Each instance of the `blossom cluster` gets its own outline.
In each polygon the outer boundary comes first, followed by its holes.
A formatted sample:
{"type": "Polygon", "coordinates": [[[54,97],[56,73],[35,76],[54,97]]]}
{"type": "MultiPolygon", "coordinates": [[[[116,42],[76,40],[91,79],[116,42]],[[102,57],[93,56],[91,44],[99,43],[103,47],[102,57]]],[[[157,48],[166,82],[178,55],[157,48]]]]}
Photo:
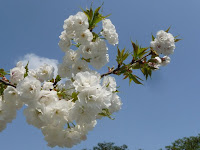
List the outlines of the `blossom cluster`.
{"type": "MultiPolygon", "coordinates": [[[[102,29],[98,34],[93,31],[96,24],[91,24],[91,17],[90,22],[87,14],[83,12],[79,12],[75,15],[72,15],[64,21],[63,29],[64,29],[59,37],[60,39],[58,44],[62,51],[65,52],[62,63],[58,65],[58,72],[54,73],[55,70],[53,66],[45,64],[36,69],[28,70],[28,63],[25,67],[22,62],[18,62],[15,68],[10,70],[10,82],[8,82],[14,86],[9,86],[3,91],[3,95],[0,95],[0,131],[6,128],[6,124],[11,122],[16,116],[16,111],[25,105],[24,113],[27,123],[34,126],[42,131],[45,139],[48,143],[48,146],[53,147],[57,146],[62,147],[71,147],[86,139],[88,132],[92,130],[97,124],[97,120],[103,117],[108,117],[112,119],[111,115],[121,109],[122,103],[120,98],[118,95],[117,85],[114,77],[110,76],[107,74],[102,76],[98,72],[91,69],[91,68],[100,69],[109,62],[108,48],[106,44],[106,39],[109,44],[114,45],[119,43],[118,35],[115,28],[110,19],[102,19],[102,29]],[[77,49],[73,51],[72,46],[77,49]],[[55,78],[54,74],[58,74],[55,78]]],[[[153,61],[149,61],[148,64],[151,68],[157,69],[161,66],[167,65],[170,61],[169,54],[173,53],[175,47],[174,38],[171,34],[164,31],[159,31],[156,38],[151,43],[151,48],[159,54],[164,54],[164,57],[152,57],[153,61]]],[[[120,54],[118,67],[118,71],[120,71],[120,67],[126,56],[119,51],[118,54],[120,54]]],[[[126,67],[128,66],[123,67],[121,72],[126,75],[131,72],[130,70],[127,72],[122,70],[125,68],[129,69],[134,67],[130,63],[130,68],[126,67]]],[[[134,75],[127,75],[136,81],[137,81],[134,75]]],[[[140,55],[143,53],[146,54],[144,50],[140,55]]]]}
{"type": "Polygon", "coordinates": [[[153,39],[155,40],[151,42],[151,47],[159,54],[167,55],[167,56],[173,53],[175,48],[175,40],[172,34],[170,33],[168,33],[162,30],[160,30],[157,34],[155,39],[153,39]]]}
{"type": "MultiPolygon", "coordinates": [[[[110,117],[111,114],[120,110],[122,103],[119,96],[117,95],[117,91],[115,77],[107,76],[102,79],[100,74],[90,69],[89,64],[98,69],[102,68],[109,60],[108,51],[105,40],[99,37],[94,37],[92,31],[89,30],[89,24],[87,16],[83,12],[79,12],[75,15],[70,17],[64,21],[64,30],[59,37],[60,38],[59,45],[61,50],[65,52],[63,63],[58,65],[58,77],[66,78],[68,80],[55,85],[54,74],[54,68],[47,64],[45,64],[36,69],[29,70],[20,62],[17,63],[16,67],[10,70],[10,82],[16,86],[16,88],[9,86],[4,90],[4,95],[0,97],[0,108],[1,112],[0,116],[1,120],[0,129],[3,130],[6,126],[6,124],[11,122],[16,116],[16,110],[20,108],[25,104],[27,106],[24,111],[26,118],[28,124],[32,125],[41,130],[44,135],[45,139],[50,147],[71,147],[86,139],[87,132],[94,128],[97,123],[97,119],[100,119],[105,116],[110,117]],[[71,49],[72,45],[78,45],[76,50],[71,49]]],[[[114,26],[109,19],[103,20],[103,29],[102,35],[113,45],[118,43],[118,34],[117,34],[114,26]]]]}
{"type": "MultiPolygon", "coordinates": [[[[63,24],[64,31],[61,33],[60,38],[59,46],[65,53],[65,55],[63,59],[63,63],[59,65],[58,73],[62,78],[67,77],[69,78],[81,71],[90,71],[88,64],[89,63],[96,69],[100,69],[104,66],[109,62],[108,47],[106,46],[106,42],[100,36],[96,37],[96,34],[90,30],[89,31],[89,26],[88,17],[83,12],[79,12],[75,15],[70,17],[64,21],[64,26],[63,24]],[[78,48],[75,50],[70,49],[72,45],[72,44],[77,46],[78,48]]],[[[114,44],[112,45],[118,44],[118,35],[114,26],[110,20],[109,19],[105,19],[104,18],[103,23],[102,35],[107,39],[109,43],[114,44]]]]}
{"type": "Polygon", "coordinates": [[[170,59],[171,60],[169,56],[171,54],[173,54],[175,47],[175,40],[174,36],[170,33],[167,32],[163,30],[161,30],[157,32],[156,38],[152,41],[151,41],[150,45],[151,43],[151,48],[157,52],[158,54],[162,54],[165,56],[163,57],[155,57],[155,62],[151,62],[148,64],[156,69],[159,69],[160,66],[165,66],[170,63],[170,59]]]}
{"type": "MultiPolygon", "coordinates": [[[[21,108],[24,103],[28,107],[24,110],[24,114],[28,123],[42,130],[42,131],[49,146],[71,147],[86,139],[87,132],[94,128],[97,123],[96,119],[100,119],[104,115],[108,115],[105,113],[101,113],[107,110],[111,114],[120,110],[122,104],[120,99],[116,92],[116,83],[115,78],[108,76],[104,77],[101,81],[101,76],[96,72],[79,72],[73,77],[73,81],[68,80],[55,88],[52,82],[48,82],[49,78],[53,72],[53,68],[46,64],[35,70],[30,70],[31,73],[35,71],[35,74],[30,74],[26,77],[18,82],[16,88],[9,86],[4,90],[4,98],[0,97],[1,115],[0,113],[1,123],[1,131],[5,128],[7,123],[11,122],[15,118],[17,109],[21,108]],[[77,94],[77,98],[73,98],[73,94],[77,94]],[[36,73],[39,76],[35,76],[36,73]],[[42,79],[43,83],[40,80],[42,79]]],[[[16,75],[20,74],[22,70],[17,70],[16,75]]]]}

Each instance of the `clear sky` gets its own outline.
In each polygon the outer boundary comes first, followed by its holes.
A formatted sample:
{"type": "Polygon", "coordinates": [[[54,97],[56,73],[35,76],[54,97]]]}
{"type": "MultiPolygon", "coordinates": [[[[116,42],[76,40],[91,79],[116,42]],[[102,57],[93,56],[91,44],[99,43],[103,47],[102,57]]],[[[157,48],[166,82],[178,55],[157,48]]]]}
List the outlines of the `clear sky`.
{"type": "MultiPolygon", "coordinates": [[[[106,0],[102,9],[104,14],[112,14],[110,18],[116,27],[120,39],[119,46],[121,48],[125,47],[131,49],[130,39],[136,40],[144,46],[149,46],[151,39],[151,33],[156,34],[157,30],[166,29],[172,25],[171,32],[174,36],[179,34],[183,40],[176,44],[176,48],[175,52],[171,57],[171,63],[167,66],[153,73],[152,79],[144,83],[144,86],[136,85],[129,86],[128,82],[119,77],[116,78],[117,82],[120,87],[120,94],[123,104],[122,110],[115,114],[115,120],[113,121],[106,118],[98,121],[97,125],[93,131],[89,132],[88,139],[77,146],[73,147],[72,150],[80,150],[84,148],[91,148],[99,142],[114,142],[118,145],[127,144],[130,150],[136,150],[140,148],[147,150],[156,150],[170,144],[173,140],[187,136],[197,135],[200,131],[200,106],[199,89],[200,80],[199,76],[200,72],[199,62],[200,50],[199,46],[200,40],[200,21],[199,17],[200,11],[200,0],[113,0],[106,0]]],[[[62,30],[63,22],[70,15],[76,14],[81,8],[90,7],[91,0],[0,0],[0,68],[4,68],[8,70],[14,67],[17,60],[28,54],[33,53],[41,57],[45,57],[58,60],[60,63],[64,54],[58,47],[59,35],[62,30]]],[[[22,109],[12,124],[8,124],[7,129],[0,133],[0,150],[51,150],[46,144],[43,138],[41,131],[27,124],[22,109]]],[[[116,65],[115,58],[116,52],[116,47],[109,46],[110,60],[109,66],[116,65]]],[[[100,6],[103,0],[94,1],[94,6],[100,6]]],[[[106,73],[106,67],[100,71],[106,73]]],[[[62,150],[57,147],[52,150],[62,150]]]]}

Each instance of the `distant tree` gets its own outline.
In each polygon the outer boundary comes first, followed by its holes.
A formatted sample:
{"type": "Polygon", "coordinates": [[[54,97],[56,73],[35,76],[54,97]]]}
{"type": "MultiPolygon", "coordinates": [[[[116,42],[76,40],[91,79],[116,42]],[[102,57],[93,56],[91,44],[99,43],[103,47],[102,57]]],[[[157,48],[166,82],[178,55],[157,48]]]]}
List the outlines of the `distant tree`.
{"type": "MultiPolygon", "coordinates": [[[[105,143],[100,143],[96,144],[99,146],[92,147],[94,148],[91,150],[129,150],[127,149],[128,147],[128,146],[124,144],[125,145],[119,146],[115,146],[114,143],[110,142],[103,142],[105,143]]],[[[89,150],[87,149],[82,149],[85,150],[89,150]]]]}
{"type": "MultiPolygon", "coordinates": [[[[194,136],[186,137],[176,140],[170,145],[169,146],[165,146],[165,149],[158,149],[161,150],[200,150],[200,134],[197,135],[199,136],[194,136]]],[[[99,146],[92,147],[94,148],[91,150],[128,150],[128,146],[124,144],[125,145],[119,146],[115,146],[113,142],[103,142],[105,143],[100,143],[96,144],[99,146]]],[[[90,150],[88,149],[82,149],[85,150],[90,150]]],[[[143,149],[138,149],[141,150],[143,149]]]]}
{"type": "Polygon", "coordinates": [[[200,150],[200,134],[197,136],[195,136],[185,137],[181,139],[179,139],[173,142],[172,145],[164,147],[167,149],[165,150],[200,150]]]}

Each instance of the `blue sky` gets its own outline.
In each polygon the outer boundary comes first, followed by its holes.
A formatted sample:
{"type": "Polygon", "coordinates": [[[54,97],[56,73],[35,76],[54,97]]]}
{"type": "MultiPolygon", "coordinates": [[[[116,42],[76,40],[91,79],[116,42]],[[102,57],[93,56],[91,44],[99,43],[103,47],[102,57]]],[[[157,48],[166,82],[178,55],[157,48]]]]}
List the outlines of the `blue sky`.
{"type": "MultiPolygon", "coordinates": [[[[88,139],[77,146],[73,147],[72,150],[80,150],[83,148],[90,148],[98,143],[103,141],[114,142],[118,145],[127,144],[130,150],[136,150],[140,148],[147,150],[156,150],[170,144],[173,140],[186,136],[197,135],[200,131],[200,108],[199,89],[200,77],[199,62],[200,50],[199,46],[200,34],[200,22],[199,18],[200,10],[200,1],[196,0],[170,0],[166,1],[162,0],[129,0],[123,1],[117,0],[110,0],[104,2],[103,11],[104,14],[112,14],[110,18],[116,27],[120,39],[119,46],[121,48],[125,47],[131,49],[130,39],[136,40],[144,46],[149,46],[151,39],[151,33],[156,34],[157,30],[166,29],[172,25],[171,32],[174,35],[180,35],[183,40],[176,44],[176,48],[175,52],[171,57],[171,63],[167,66],[153,73],[152,79],[144,83],[144,86],[134,85],[129,86],[128,81],[124,80],[120,77],[117,77],[117,82],[120,87],[120,94],[123,104],[122,110],[115,114],[115,120],[113,121],[106,118],[98,121],[98,124],[91,133],[89,131],[88,139]]],[[[60,63],[64,54],[58,47],[59,36],[62,30],[63,21],[70,15],[76,14],[76,12],[80,11],[80,7],[84,8],[90,6],[91,0],[6,0],[0,0],[0,68],[4,68],[8,70],[14,67],[17,60],[28,54],[33,53],[41,57],[45,57],[58,60],[60,63]]],[[[51,148],[47,147],[42,134],[39,130],[27,124],[22,109],[12,124],[8,124],[7,129],[0,133],[0,144],[2,150],[11,150],[15,149],[24,150],[50,150],[51,148]]],[[[116,65],[115,59],[116,47],[109,46],[110,60],[109,66],[116,65]]],[[[99,6],[104,1],[100,0],[94,2],[94,6],[99,6]]],[[[56,147],[51,150],[61,150],[61,148],[56,147]]],[[[101,72],[106,72],[106,67],[101,70],[101,72]]]]}

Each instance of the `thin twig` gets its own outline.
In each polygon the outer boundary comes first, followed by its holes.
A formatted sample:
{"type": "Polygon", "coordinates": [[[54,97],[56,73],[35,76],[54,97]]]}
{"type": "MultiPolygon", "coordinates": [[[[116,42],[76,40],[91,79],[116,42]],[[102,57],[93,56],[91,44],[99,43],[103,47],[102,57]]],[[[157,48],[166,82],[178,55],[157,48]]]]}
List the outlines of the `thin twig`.
{"type": "MultiPolygon", "coordinates": [[[[119,66],[115,69],[106,73],[101,75],[101,79],[102,78],[105,76],[112,74],[117,74],[115,73],[121,69],[121,65],[117,65],[119,66]]],[[[132,65],[141,61],[145,58],[152,54],[151,51],[150,53],[143,57],[135,61],[136,60],[132,60],[130,64],[131,65],[132,65]]]]}
{"type": "Polygon", "coordinates": [[[16,86],[12,84],[1,79],[0,78],[0,82],[8,86],[12,86],[12,87],[16,88],[16,86]]]}

